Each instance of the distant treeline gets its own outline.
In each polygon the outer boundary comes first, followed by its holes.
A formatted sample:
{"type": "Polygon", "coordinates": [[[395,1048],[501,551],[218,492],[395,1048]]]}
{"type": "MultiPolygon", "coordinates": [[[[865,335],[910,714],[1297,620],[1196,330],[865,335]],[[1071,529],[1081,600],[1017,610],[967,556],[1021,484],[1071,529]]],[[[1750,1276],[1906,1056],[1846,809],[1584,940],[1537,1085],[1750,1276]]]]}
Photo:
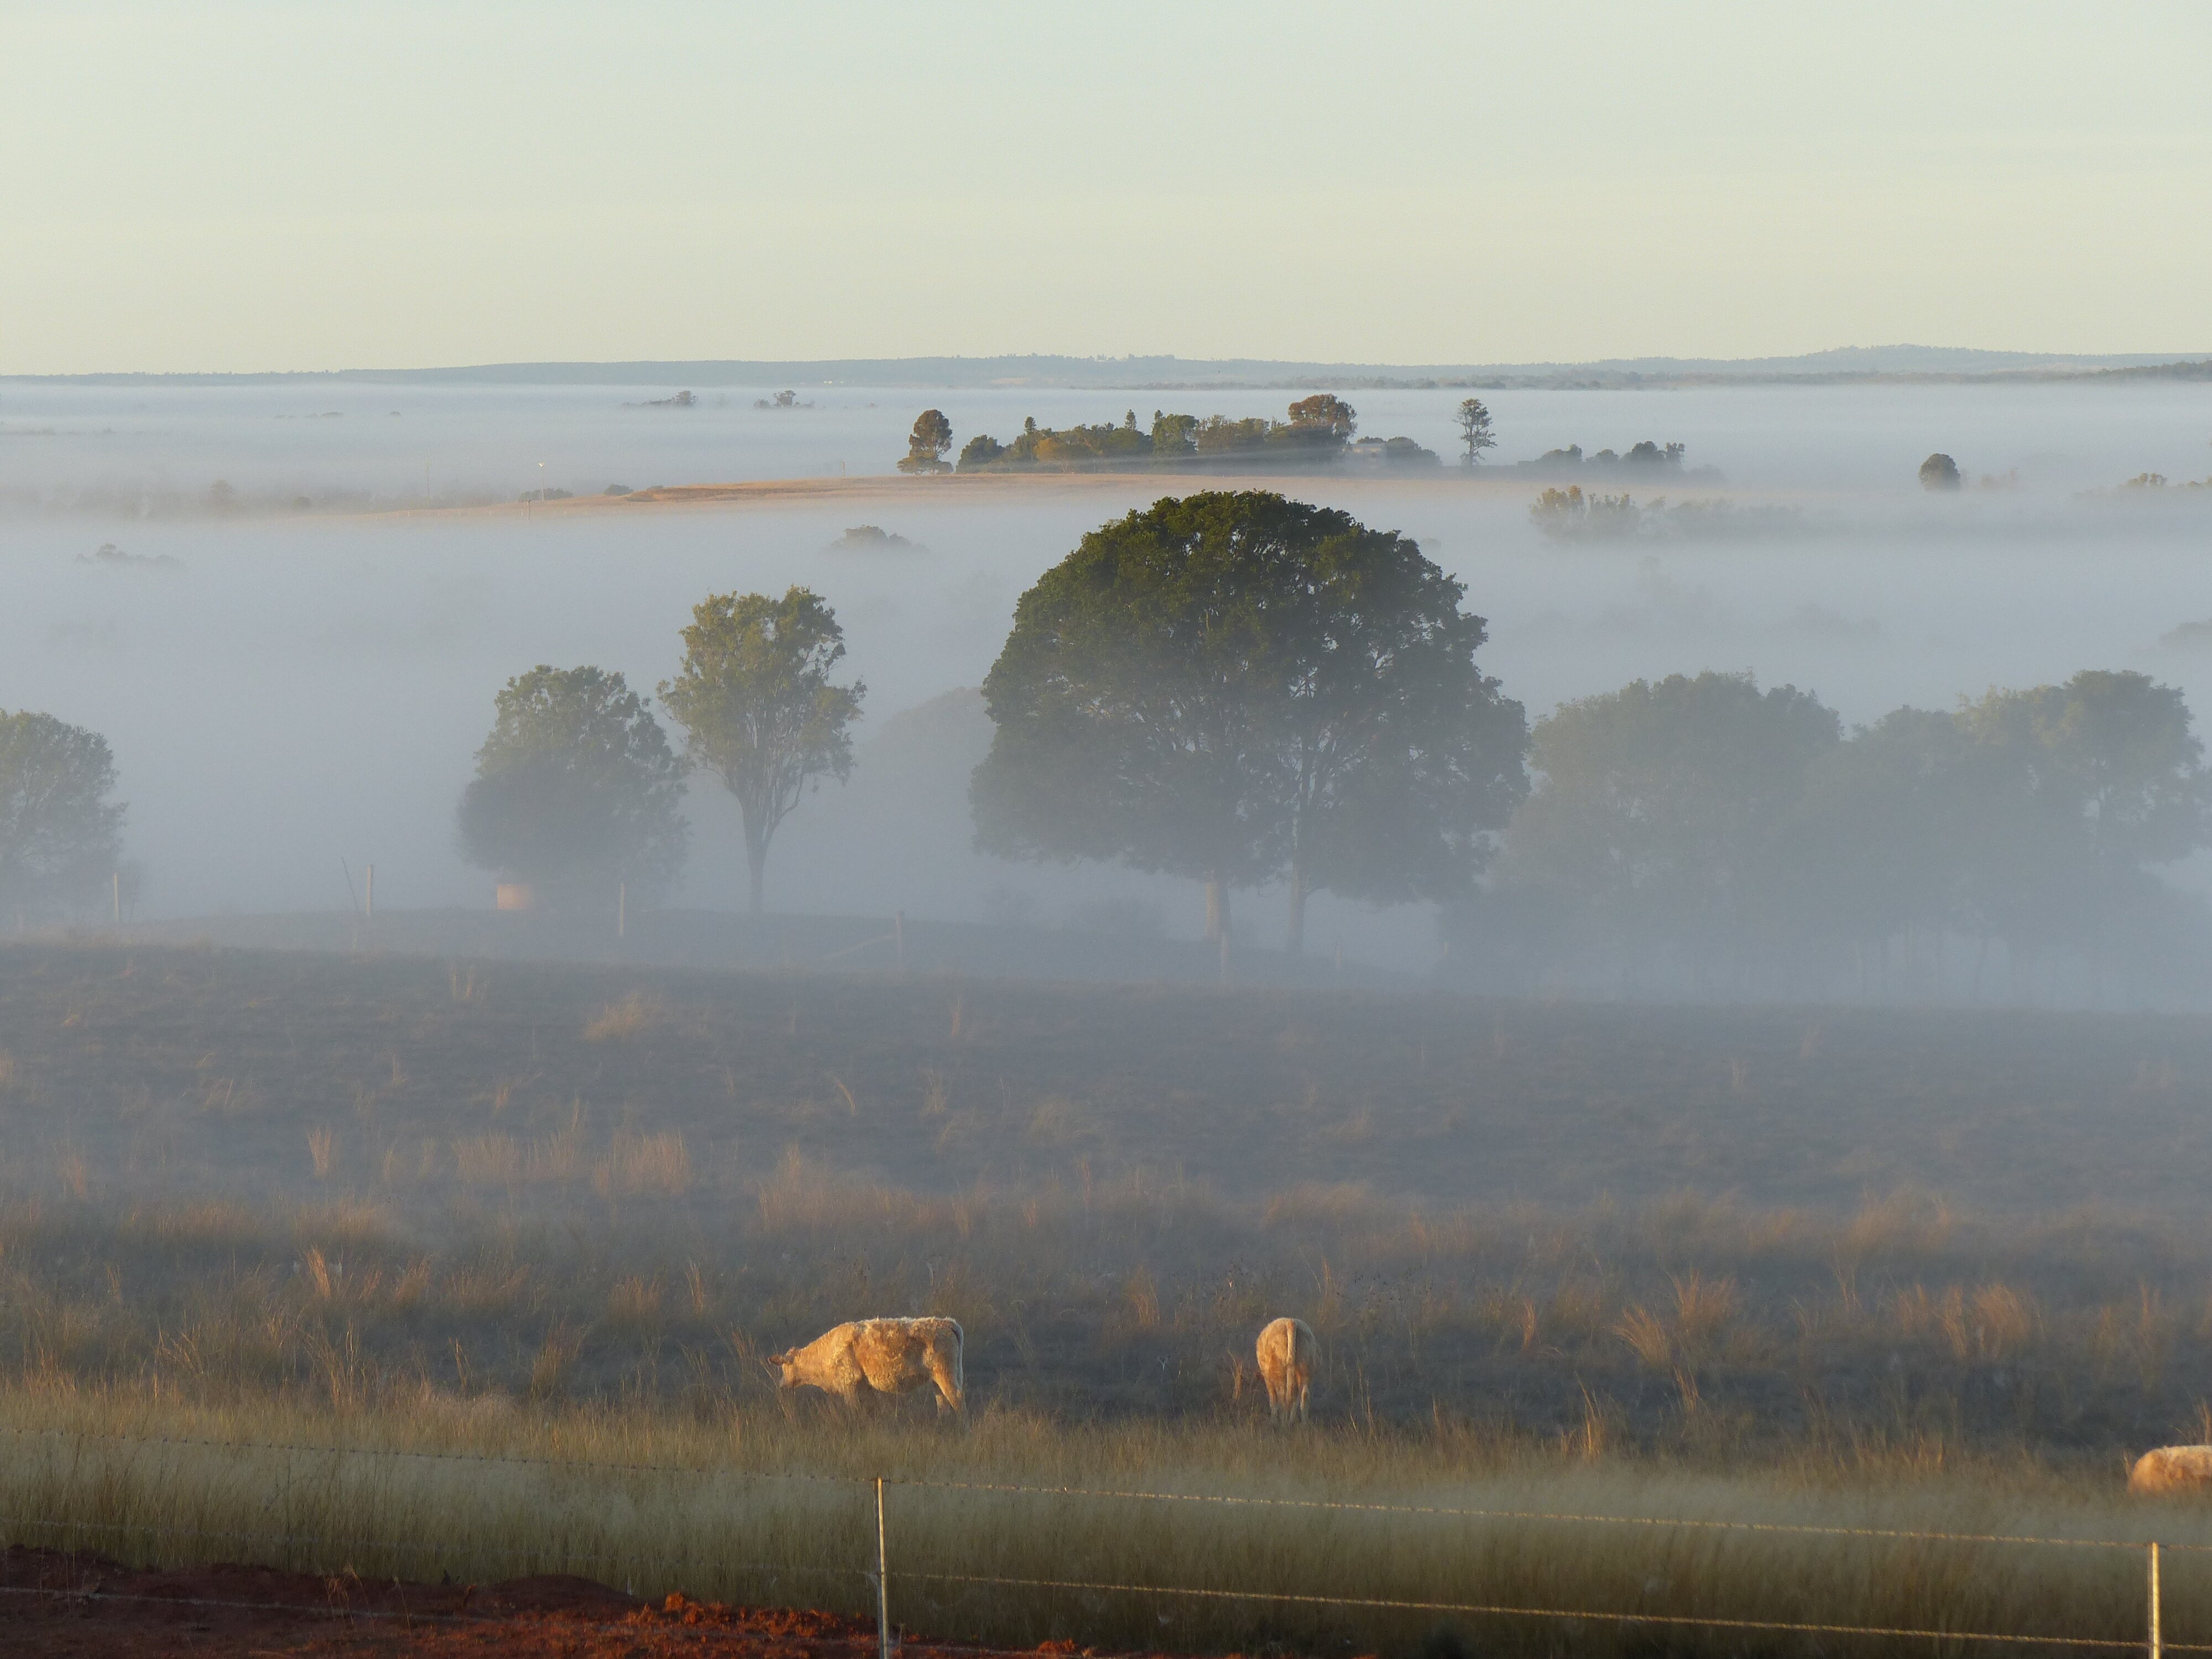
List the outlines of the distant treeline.
{"type": "Polygon", "coordinates": [[[1724,498],[1683,501],[1670,506],[1663,496],[1641,505],[1627,494],[1608,495],[1571,486],[1547,488],[1530,506],[1530,520],[1548,539],[1562,543],[1675,538],[1697,539],[1802,534],[1814,527],[1800,507],[1784,505],[1741,507],[1724,498]]]}
{"type": "Polygon", "coordinates": [[[1566,479],[1648,479],[1676,478],[1701,483],[1717,483],[1722,475],[1714,468],[1685,469],[1686,445],[1680,442],[1660,443],[1648,440],[1636,443],[1624,454],[1607,448],[1586,455],[1578,444],[1550,450],[1537,457],[1514,464],[1514,471],[1525,475],[1566,479]]]}
{"type": "Polygon", "coordinates": [[[2083,988],[2166,990],[2206,967],[2206,908],[2156,873],[2212,842],[2212,787],[2181,691],[2133,672],[2083,672],[2062,684],[1990,692],[1949,712],[1904,708],[1850,733],[1819,699],[1787,685],[1762,690],[1747,673],[1677,676],[1568,703],[1532,729],[1529,756],[1534,787],[1510,819],[1480,893],[1446,915],[1454,955],[1469,975],[1520,988],[1547,980],[1628,992],[1808,995],[1876,987],[1909,971],[1923,988],[1979,994],[2032,986],[2034,975],[2061,967],[2083,988]],[[1996,945],[2008,986],[1984,986],[1996,945]]]}
{"type": "MultiPolygon", "coordinates": [[[[1009,442],[985,434],[971,437],[959,450],[956,469],[962,472],[1132,469],[1139,470],[1231,468],[1239,471],[1299,470],[1349,463],[1426,468],[1440,465],[1438,454],[1407,437],[1356,439],[1357,410],[1334,395],[1321,392],[1289,404],[1286,420],[1153,411],[1149,427],[1139,426],[1135,410],[1127,410],[1121,422],[1047,428],[1030,416],[1009,442]]],[[[951,428],[939,412],[932,410],[918,419],[900,469],[909,472],[947,470],[941,458],[950,447],[951,428]]]]}

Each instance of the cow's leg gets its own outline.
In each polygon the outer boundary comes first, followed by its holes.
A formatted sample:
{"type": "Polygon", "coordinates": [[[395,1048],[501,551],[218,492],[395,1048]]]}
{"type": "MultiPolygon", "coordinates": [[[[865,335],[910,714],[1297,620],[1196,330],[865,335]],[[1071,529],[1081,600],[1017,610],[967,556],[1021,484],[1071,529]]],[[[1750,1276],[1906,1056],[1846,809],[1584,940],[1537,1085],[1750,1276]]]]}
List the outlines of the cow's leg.
{"type": "Polygon", "coordinates": [[[937,1390],[937,1408],[940,1416],[949,1412],[957,1413],[964,1410],[964,1402],[959,1380],[956,1376],[951,1366],[944,1356],[932,1352],[927,1359],[928,1373],[937,1390]]]}

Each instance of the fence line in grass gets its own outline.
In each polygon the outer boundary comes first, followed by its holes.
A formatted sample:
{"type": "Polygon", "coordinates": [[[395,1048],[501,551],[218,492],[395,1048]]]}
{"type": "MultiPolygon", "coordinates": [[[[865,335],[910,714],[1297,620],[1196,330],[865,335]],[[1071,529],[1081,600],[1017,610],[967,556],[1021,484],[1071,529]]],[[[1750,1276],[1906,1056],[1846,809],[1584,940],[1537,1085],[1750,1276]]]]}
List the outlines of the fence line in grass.
{"type": "MultiPolygon", "coordinates": [[[[446,1546],[428,1541],[191,1529],[143,1523],[73,1522],[46,1517],[0,1516],[13,1536],[38,1529],[275,1546],[485,1556],[560,1565],[603,1564],[864,1579],[873,1587],[881,1659],[890,1659],[895,1636],[890,1603],[890,1583],[927,1583],[1517,1620],[1588,1620],[1604,1624],[2114,1650],[2144,1650],[2148,1659],[2171,1653],[2212,1653],[2212,1644],[2167,1641],[2162,1630],[2161,1551],[2212,1552],[2212,1545],[2092,1538],[1822,1525],[1811,1523],[1412,1504],[956,1480],[804,1474],[676,1464],[626,1463],[541,1457],[11,1428],[1,1431],[15,1437],[301,1456],[425,1461],[594,1473],[643,1474],[814,1484],[874,1490],[872,1569],[621,1553],[446,1546]],[[892,1569],[888,1549],[888,1494],[896,1489],[1097,1501],[1413,1516],[1550,1524],[1614,1526],[1915,1542],[2145,1551],[2147,1563],[2144,1639],[1845,1624],[1319,1594],[1215,1587],[892,1569]]],[[[36,1594],[261,1610],[325,1611],[287,1603],[249,1603],[2,1587],[15,1595],[36,1594]]]]}
{"type": "MultiPolygon", "coordinates": [[[[875,1486],[951,1492],[1492,1520],[1730,1531],[1898,1540],[2142,1550],[2154,1540],[1827,1525],[1814,1523],[1423,1504],[956,1480],[915,1477],[833,1475],[696,1464],[647,1463],[380,1447],[223,1440],[188,1437],[143,1436],[58,1428],[0,1427],[0,1432],[14,1437],[306,1456],[394,1459],[624,1474],[651,1474],[842,1486],[865,1491],[875,1486]]],[[[2157,1541],[2163,1551],[2212,1553],[2212,1544],[2157,1541]]]]}

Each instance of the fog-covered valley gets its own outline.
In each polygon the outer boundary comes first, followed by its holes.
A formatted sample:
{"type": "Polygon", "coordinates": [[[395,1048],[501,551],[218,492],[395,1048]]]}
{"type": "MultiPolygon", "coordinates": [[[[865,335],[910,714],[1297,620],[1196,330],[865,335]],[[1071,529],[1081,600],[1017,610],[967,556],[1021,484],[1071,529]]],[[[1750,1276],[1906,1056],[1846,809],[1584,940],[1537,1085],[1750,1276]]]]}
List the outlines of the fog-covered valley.
{"type": "MultiPolygon", "coordinates": [[[[866,696],[853,780],[809,797],[777,839],[769,872],[772,908],[1056,924],[1084,918],[1190,936],[1200,922],[1196,886],[1103,867],[1007,864],[969,851],[965,777],[990,741],[976,687],[1001,647],[1017,597],[1099,522],[1186,484],[1145,477],[894,481],[888,475],[917,410],[934,404],[967,436],[1176,409],[1273,414],[1296,392],[799,388],[792,407],[759,408],[778,388],[701,388],[689,408],[660,404],[682,387],[444,387],[331,383],[110,386],[0,381],[0,708],[38,708],[106,734],[116,755],[140,919],[343,908],[373,861],[380,907],[487,906],[492,879],[456,853],[453,815],[501,683],[537,664],[599,664],[647,692],[675,670],[678,629],[707,592],[811,586],[834,605],[866,696]],[[839,475],[855,488],[703,507],[516,501],[523,492],[839,475]],[[872,550],[832,544],[865,522],[915,544],[872,550]]],[[[2212,626],[2211,493],[2179,487],[2212,471],[2212,386],[2034,383],[1501,392],[1489,396],[1501,442],[1474,481],[1454,465],[1453,390],[1350,392],[1363,435],[1407,435],[1444,455],[1443,465],[1405,477],[1322,472],[1271,485],[1418,538],[1491,624],[1480,661],[1531,716],[1637,678],[1717,668],[1812,691],[1850,723],[2098,668],[2140,670],[2212,707],[2212,626]],[[1528,511],[1545,483],[1511,468],[1553,447],[1616,448],[1671,441],[1720,479],[1595,483],[1650,498],[1729,500],[1739,519],[1610,539],[1547,537],[1528,511]],[[1956,456],[1967,487],[1931,495],[1914,471],[1933,450],[1956,456]],[[2146,471],[2173,480],[2165,489],[2115,488],[2146,471]]],[[[1376,910],[1320,897],[1309,944],[1421,972],[1438,951],[1428,907],[1376,910]]],[[[686,804],[694,845],[673,903],[725,909],[745,894],[735,809],[713,780],[695,775],[686,804]]],[[[1239,909],[1239,943],[1280,940],[1279,906],[1263,896],[1239,909]]]]}

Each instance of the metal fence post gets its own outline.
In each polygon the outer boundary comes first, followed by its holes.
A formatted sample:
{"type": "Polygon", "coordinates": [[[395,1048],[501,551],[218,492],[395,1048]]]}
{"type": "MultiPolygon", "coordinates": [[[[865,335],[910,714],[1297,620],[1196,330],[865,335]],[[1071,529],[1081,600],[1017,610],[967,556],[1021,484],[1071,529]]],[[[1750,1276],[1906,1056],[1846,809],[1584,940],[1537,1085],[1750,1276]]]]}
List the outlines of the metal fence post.
{"type": "MultiPolygon", "coordinates": [[[[879,1476],[876,1478],[877,1572],[880,1659],[890,1659],[891,1641],[888,1620],[887,1582],[887,1562],[884,1516],[884,1479],[879,1476]]],[[[2157,1659],[2155,1633],[2152,1659],[2157,1659]]]]}
{"type": "Polygon", "coordinates": [[[2161,1619],[2161,1598],[2160,1572],[2160,1546],[2153,1541],[2148,1547],[2148,1659],[2161,1659],[2162,1649],[2161,1619]]]}

